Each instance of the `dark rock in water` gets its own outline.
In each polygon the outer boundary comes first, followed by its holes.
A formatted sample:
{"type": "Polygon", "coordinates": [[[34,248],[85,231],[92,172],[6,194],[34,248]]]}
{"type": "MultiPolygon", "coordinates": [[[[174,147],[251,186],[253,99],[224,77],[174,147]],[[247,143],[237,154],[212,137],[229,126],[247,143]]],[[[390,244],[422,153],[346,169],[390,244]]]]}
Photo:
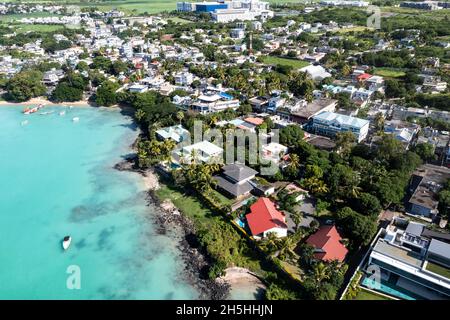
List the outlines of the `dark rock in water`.
{"type": "MultiPolygon", "coordinates": [[[[164,235],[175,229],[180,230],[182,235],[178,246],[181,252],[181,257],[185,263],[185,272],[183,276],[200,294],[199,299],[208,300],[222,300],[228,298],[230,287],[225,281],[217,281],[209,279],[208,272],[213,262],[211,258],[206,251],[200,244],[196,235],[196,231],[193,222],[182,214],[176,214],[166,211],[161,208],[162,203],[156,195],[153,189],[147,193],[147,201],[149,206],[153,206],[161,209],[156,211],[154,218],[157,234],[164,235]]],[[[120,171],[132,171],[146,176],[146,172],[137,166],[137,154],[131,154],[124,157],[126,159],[113,167],[120,171]]],[[[136,149],[136,144],[139,137],[133,145],[133,149],[136,149]]]]}

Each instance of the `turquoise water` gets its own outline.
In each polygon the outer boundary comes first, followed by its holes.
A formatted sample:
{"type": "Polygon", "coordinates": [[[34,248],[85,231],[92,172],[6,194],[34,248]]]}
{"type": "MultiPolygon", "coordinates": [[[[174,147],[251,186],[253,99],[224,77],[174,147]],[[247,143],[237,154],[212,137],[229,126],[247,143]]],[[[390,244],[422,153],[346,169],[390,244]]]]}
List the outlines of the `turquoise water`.
{"type": "Polygon", "coordinates": [[[379,284],[379,288],[377,288],[377,285],[374,280],[365,277],[361,283],[365,286],[372,289],[372,290],[379,291],[388,295],[396,297],[401,299],[408,300],[416,300],[415,298],[403,292],[398,291],[394,286],[390,286],[389,284],[384,281],[383,281],[379,284]]]}
{"type": "Polygon", "coordinates": [[[0,107],[0,299],[194,299],[199,295],[183,278],[183,263],[180,258],[175,234],[159,235],[153,220],[154,207],[146,205],[144,185],[139,175],[127,172],[119,172],[111,167],[130,151],[130,145],[138,134],[130,118],[124,116],[117,110],[111,110],[81,107],[68,110],[66,116],[59,116],[62,107],[48,107],[43,110],[56,112],[49,115],[34,114],[26,116],[21,114],[22,107],[0,107]],[[81,273],[81,288],[72,290],[67,289],[67,268],[72,265],[79,266],[81,273]],[[61,247],[61,239],[66,235],[72,235],[72,245],[65,253],[61,247]],[[72,122],[72,117],[79,117],[79,122],[72,122]],[[26,118],[29,124],[20,125],[26,118]]]}

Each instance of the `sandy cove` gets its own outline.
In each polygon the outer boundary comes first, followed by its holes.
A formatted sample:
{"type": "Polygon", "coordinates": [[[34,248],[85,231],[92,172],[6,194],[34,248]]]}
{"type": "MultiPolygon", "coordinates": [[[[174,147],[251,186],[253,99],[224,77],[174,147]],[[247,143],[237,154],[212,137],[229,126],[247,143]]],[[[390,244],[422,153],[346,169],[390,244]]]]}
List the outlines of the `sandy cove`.
{"type": "Polygon", "coordinates": [[[230,291],[237,290],[241,290],[250,291],[254,292],[256,298],[262,298],[262,294],[266,289],[266,287],[262,280],[260,280],[258,276],[249,270],[245,268],[237,267],[230,267],[225,270],[225,275],[218,279],[227,283],[230,287],[230,291]]]}

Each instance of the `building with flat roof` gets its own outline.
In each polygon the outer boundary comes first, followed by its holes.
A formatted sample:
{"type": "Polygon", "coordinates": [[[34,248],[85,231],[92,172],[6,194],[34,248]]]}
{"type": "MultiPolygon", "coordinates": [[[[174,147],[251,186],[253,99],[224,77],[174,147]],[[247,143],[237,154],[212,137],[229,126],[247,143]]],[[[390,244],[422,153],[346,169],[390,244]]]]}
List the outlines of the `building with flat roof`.
{"type": "Polygon", "coordinates": [[[409,186],[409,194],[411,195],[407,203],[406,208],[408,213],[425,217],[432,219],[436,218],[439,212],[438,209],[438,194],[447,180],[450,179],[450,168],[428,164],[425,164],[418,168],[412,175],[409,186]]]}
{"type": "Polygon", "coordinates": [[[326,111],[328,112],[323,112],[317,115],[313,116],[310,122],[307,127],[314,133],[316,134],[333,137],[340,132],[350,131],[355,135],[357,142],[360,142],[366,138],[368,133],[369,127],[369,121],[364,119],[343,115],[326,111]]]}
{"type": "Polygon", "coordinates": [[[181,160],[188,161],[199,161],[205,163],[214,161],[218,161],[218,162],[222,161],[223,149],[212,143],[208,141],[202,141],[194,144],[190,145],[184,147],[177,153],[181,160]]]}
{"type": "Polygon", "coordinates": [[[337,104],[337,100],[331,99],[317,99],[307,104],[304,106],[302,106],[295,111],[290,113],[290,119],[295,122],[300,124],[304,124],[308,122],[313,117],[323,112],[335,112],[337,104]]]}
{"type": "Polygon", "coordinates": [[[419,299],[444,300],[450,299],[450,244],[437,238],[432,233],[428,233],[425,225],[398,219],[381,232],[370,253],[366,268],[369,278],[373,275],[372,270],[379,270],[379,279],[369,285],[368,278],[363,277],[362,284],[374,290],[402,299],[414,300],[419,299]]]}
{"type": "Polygon", "coordinates": [[[189,141],[190,137],[190,133],[188,130],[184,129],[182,125],[177,125],[175,126],[174,126],[162,128],[156,131],[156,137],[160,140],[164,140],[171,139],[177,143],[180,143],[185,141],[189,141]]]}

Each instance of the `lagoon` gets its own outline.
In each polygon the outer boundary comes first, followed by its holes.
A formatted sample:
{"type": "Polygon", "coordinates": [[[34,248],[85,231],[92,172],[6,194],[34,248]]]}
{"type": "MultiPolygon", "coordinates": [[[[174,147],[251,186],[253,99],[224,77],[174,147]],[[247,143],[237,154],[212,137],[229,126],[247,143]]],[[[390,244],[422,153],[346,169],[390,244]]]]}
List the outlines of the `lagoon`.
{"type": "Polygon", "coordinates": [[[123,156],[131,152],[130,146],[137,136],[138,131],[131,118],[123,115],[116,109],[81,107],[68,108],[60,107],[45,107],[44,111],[56,111],[47,115],[34,114],[26,116],[21,113],[22,107],[0,106],[0,121],[2,129],[0,133],[0,299],[195,299],[200,294],[184,279],[184,263],[180,257],[176,233],[159,234],[154,220],[155,206],[147,204],[144,183],[138,174],[114,170],[113,166],[123,160],[123,156]],[[81,273],[81,289],[68,289],[66,282],[69,275],[66,271],[72,265],[79,266],[81,273]],[[72,245],[65,253],[61,246],[61,239],[66,235],[72,235],[72,245]],[[67,110],[64,116],[59,115],[60,110],[67,110]],[[75,117],[80,117],[78,123],[71,120],[75,117]],[[21,123],[26,119],[28,124],[21,123]]]}

